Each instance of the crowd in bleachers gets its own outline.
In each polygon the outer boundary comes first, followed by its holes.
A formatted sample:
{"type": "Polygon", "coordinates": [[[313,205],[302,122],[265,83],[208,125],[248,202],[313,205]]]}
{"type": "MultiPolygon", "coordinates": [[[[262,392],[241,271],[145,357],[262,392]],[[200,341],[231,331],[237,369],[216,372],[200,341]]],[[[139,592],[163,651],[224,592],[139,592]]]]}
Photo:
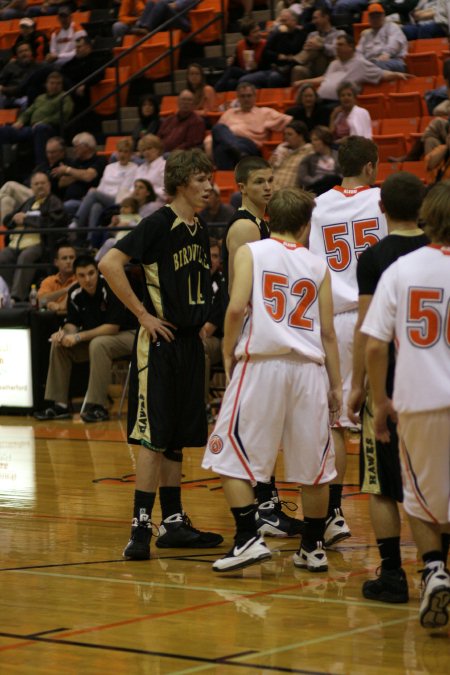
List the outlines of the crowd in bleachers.
{"type": "MultiPolygon", "coordinates": [[[[134,224],[166,202],[163,186],[164,157],[175,148],[203,147],[216,166],[215,189],[205,214],[216,234],[239,201],[232,172],[237,161],[245,154],[260,154],[273,164],[276,187],[303,186],[319,194],[340,180],[337,149],[344,139],[354,134],[370,137],[378,144],[380,160],[378,182],[403,165],[429,184],[445,175],[448,162],[448,84],[450,77],[447,4],[442,0],[406,0],[398,2],[369,3],[365,0],[285,0],[274,5],[273,20],[258,21],[258,5],[236,0],[237,8],[226,0],[176,0],[112,0],[102,3],[86,0],[0,1],[0,221],[3,228],[22,230],[27,226],[49,228],[44,216],[43,199],[35,196],[30,179],[36,169],[48,176],[49,194],[61,204],[64,218],[58,222],[68,229],[72,243],[103,254],[123,231],[118,228],[134,224]],[[172,68],[180,64],[180,49],[175,50],[172,63],[167,55],[143,73],[134,90],[128,79],[165,52],[171,40],[174,46],[221,10],[225,9],[225,24],[242,32],[233,52],[210,68],[204,56],[204,43],[218,44],[224,39],[219,20],[194,37],[195,49],[184,52],[185,83],[178,82],[179,95],[156,96],[154,83],[168,77],[172,68]],[[119,93],[120,105],[137,104],[131,118],[125,120],[121,136],[107,136],[101,122],[117,118],[117,97],[112,95],[90,111],[89,107],[115,88],[115,68],[106,67],[113,56],[119,56],[119,81],[128,83],[119,93]],[[157,28],[172,18],[172,33],[157,28]],[[138,48],[122,56],[138,40],[138,48]],[[153,30],[156,34],[146,42],[145,35],[153,30]],[[23,207],[31,202],[31,214],[23,207]]],[[[51,263],[54,253],[37,233],[0,238],[0,275],[7,280],[13,301],[25,301],[35,273],[34,268],[11,270],[10,260],[26,265],[37,260],[51,263]],[[30,255],[28,240],[39,243],[39,256],[30,255]]]]}

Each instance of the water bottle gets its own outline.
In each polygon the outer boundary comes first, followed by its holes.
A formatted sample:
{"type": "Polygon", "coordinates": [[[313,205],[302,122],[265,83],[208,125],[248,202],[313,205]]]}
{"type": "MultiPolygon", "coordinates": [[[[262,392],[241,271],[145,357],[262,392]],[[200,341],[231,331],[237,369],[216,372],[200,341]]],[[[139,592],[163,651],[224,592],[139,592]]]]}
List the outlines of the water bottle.
{"type": "Polygon", "coordinates": [[[39,308],[39,304],[37,291],[36,286],[35,284],[32,284],[31,289],[29,296],[29,301],[31,308],[32,309],[36,310],[39,308]]]}

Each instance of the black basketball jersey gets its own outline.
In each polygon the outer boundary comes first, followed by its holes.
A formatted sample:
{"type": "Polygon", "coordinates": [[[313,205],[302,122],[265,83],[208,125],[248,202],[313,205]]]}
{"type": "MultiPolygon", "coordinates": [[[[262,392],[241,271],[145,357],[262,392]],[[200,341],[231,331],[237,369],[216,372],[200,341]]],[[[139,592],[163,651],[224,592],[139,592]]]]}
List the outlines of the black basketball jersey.
{"type": "Polygon", "coordinates": [[[228,232],[233,224],[238,220],[250,220],[256,224],[260,233],[260,240],[265,239],[270,237],[270,231],[267,223],[264,219],[260,219],[245,208],[241,207],[234,214],[228,224],[223,238],[222,255],[222,262],[223,272],[226,279],[227,287],[229,282],[229,271],[228,267],[229,263],[229,254],[226,241],[227,241],[228,232]]]}
{"type": "MultiPolygon", "coordinates": [[[[400,257],[428,244],[429,240],[425,234],[413,236],[405,236],[394,234],[390,234],[376,244],[365,249],[362,253],[358,261],[357,268],[357,276],[359,295],[374,295],[378,283],[384,271],[400,257]]],[[[392,342],[389,347],[389,362],[387,378],[387,392],[389,396],[392,396],[395,367],[395,349],[392,342]]]]}
{"type": "Polygon", "coordinates": [[[170,206],[164,206],[148,217],[143,219],[134,230],[116,244],[117,248],[137,262],[141,263],[145,276],[146,292],[144,296],[144,307],[153,315],[170,321],[178,328],[199,328],[206,322],[210,311],[211,296],[209,240],[206,226],[197,216],[193,225],[188,225],[177,216],[170,206]]]}

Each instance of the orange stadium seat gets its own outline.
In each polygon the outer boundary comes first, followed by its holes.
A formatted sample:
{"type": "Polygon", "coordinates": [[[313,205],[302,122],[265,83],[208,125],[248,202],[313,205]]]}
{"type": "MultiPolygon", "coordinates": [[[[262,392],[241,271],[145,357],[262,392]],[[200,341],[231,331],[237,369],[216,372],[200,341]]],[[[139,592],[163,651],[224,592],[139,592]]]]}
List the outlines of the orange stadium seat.
{"type": "MultiPolygon", "coordinates": [[[[122,45],[117,47],[113,47],[113,52],[114,58],[122,54],[135,44],[140,38],[142,36],[132,35],[125,35],[123,38],[122,45]]],[[[138,51],[135,49],[121,59],[120,59],[119,63],[121,67],[126,66],[130,66],[133,72],[137,71],[139,67],[138,51]]]]}
{"type": "Polygon", "coordinates": [[[132,136],[125,136],[108,136],[105,141],[105,145],[103,150],[98,152],[99,155],[104,156],[109,158],[117,149],[117,145],[118,141],[124,139],[128,139],[132,140],[132,136]]]}
{"type": "Polygon", "coordinates": [[[387,162],[379,162],[377,176],[376,185],[380,186],[383,181],[391,175],[398,172],[400,169],[401,165],[397,163],[387,162]]]}
{"type": "Polygon", "coordinates": [[[398,81],[383,81],[376,84],[369,83],[365,83],[362,88],[361,95],[382,93],[387,95],[389,93],[396,93],[398,90],[398,81]]]}
{"type": "MultiPolygon", "coordinates": [[[[164,54],[170,48],[170,36],[168,31],[160,31],[138,48],[138,58],[139,68],[142,68],[164,54]]],[[[171,74],[172,70],[178,68],[179,54],[178,48],[173,54],[173,62],[169,55],[144,72],[143,76],[149,79],[161,79],[167,77],[171,74]]],[[[172,42],[173,46],[179,44],[181,37],[181,30],[174,30],[172,33],[172,42]]]]}
{"type": "Polygon", "coordinates": [[[405,55],[405,60],[408,72],[417,76],[421,76],[438,75],[440,72],[440,62],[436,53],[437,52],[423,52],[419,53],[414,53],[405,55]]]}
{"type": "Polygon", "coordinates": [[[232,194],[237,191],[237,187],[234,175],[234,171],[219,170],[214,173],[214,182],[219,186],[221,193],[221,199],[225,202],[229,202],[232,194]]]}
{"type": "MultiPolygon", "coordinates": [[[[113,92],[116,85],[115,76],[115,68],[106,68],[104,79],[91,87],[90,93],[91,103],[94,103],[108,93],[113,92]]],[[[111,115],[117,112],[115,95],[110,97],[98,105],[94,110],[100,115],[111,115]]],[[[130,77],[130,67],[126,66],[124,67],[119,67],[119,83],[125,83],[130,77]]],[[[119,93],[121,106],[125,106],[128,93],[128,86],[124,86],[119,93]]]]}
{"type": "Polygon", "coordinates": [[[369,23],[353,23],[353,36],[356,44],[358,43],[361,33],[365,30],[371,27],[369,23]]]}
{"type": "Polygon", "coordinates": [[[427,171],[426,167],[426,163],[423,159],[422,161],[403,162],[402,167],[402,171],[407,171],[415,175],[425,183],[428,184],[434,180],[434,176],[433,172],[427,171]]]}
{"type": "Polygon", "coordinates": [[[416,91],[423,96],[425,92],[435,88],[436,86],[436,76],[432,75],[426,76],[416,77],[406,80],[400,80],[398,84],[398,88],[397,93],[405,93],[412,92],[416,91]]]}
{"type": "Polygon", "coordinates": [[[285,102],[285,92],[284,88],[263,88],[257,90],[257,94],[256,105],[264,107],[265,106],[272,107],[281,112],[284,108],[285,102]]]}
{"type": "Polygon", "coordinates": [[[262,145],[262,155],[264,159],[268,160],[277,146],[279,145],[280,141],[278,140],[267,140],[269,141],[264,141],[262,145]]]}
{"type": "Polygon", "coordinates": [[[372,119],[383,119],[386,115],[386,98],[384,94],[380,93],[375,93],[373,94],[364,94],[357,96],[357,104],[362,107],[366,109],[369,113],[372,119]]]}
{"type": "Polygon", "coordinates": [[[418,92],[407,92],[403,93],[396,93],[388,94],[388,112],[390,117],[394,118],[405,117],[409,118],[415,116],[420,118],[424,109],[425,103],[424,101],[418,92]]]}
{"type": "Polygon", "coordinates": [[[41,31],[45,33],[48,38],[50,38],[52,33],[59,29],[61,26],[57,17],[57,15],[44,15],[36,17],[36,29],[41,31]]]}
{"type": "Polygon", "coordinates": [[[372,120],[374,119],[371,120],[372,132],[374,134],[380,134],[381,132],[381,130],[382,120],[378,119],[372,120]]]}
{"type": "Polygon", "coordinates": [[[11,124],[15,122],[17,118],[19,112],[19,108],[14,108],[10,109],[0,109],[0,125],[11,124]]]}
{"type": "Polygon", "coordinates": [[[392,156],[397,157],[405,155],[407,150],[405,136],[402,134],[383,134],[379,135],[373,135],[373,141],[378,145],[379,161],[384,162],[388,161],[388,158],[392,156]]]}
{"type": "Polygon", "coordinates": [[[409,49],[410,54],[414,53],[433,52],[439,56],[449,48],[448,40],[445,36],[440,38],[436,38],[420,39],[414,41],[413,47],[411,47],[411,42],[408,43],[409,49]]]}
{"type": "Polygon", "coordinates": [[[381,128],[382,130],[382,134],[394,134],[403,133],[407,135],[418,131],[419,119],[415,117],[410,118],[385,118],[382,122],[381,128]]]}

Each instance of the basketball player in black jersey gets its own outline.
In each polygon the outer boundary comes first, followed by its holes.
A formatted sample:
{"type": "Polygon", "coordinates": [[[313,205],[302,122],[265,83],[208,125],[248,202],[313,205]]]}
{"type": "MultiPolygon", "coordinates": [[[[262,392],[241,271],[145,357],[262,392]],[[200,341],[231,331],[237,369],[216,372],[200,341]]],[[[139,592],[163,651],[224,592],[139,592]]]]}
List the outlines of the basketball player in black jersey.
{"type": "MultiPolygon", "coordinates": [[[[363,251],[358,261],[357,274],[359,296],[358,305],[358,317],[355,329],[353,357],[352,387],[348,400],[348,416],[355,423],[359,423],[359,412],[363,403],[361,439],[361,492],[369,494],[370,515],[381,559],[381,569],[377,578],[365,581],[362,588],[363,596],[369,599],[391,603],[406,603],[409,597],[407,579],[401,564],[399,503],[403,502],[403,494],[398,439],[395,424],[389,419],[390,442],[384,443],[375,438],[372,397],[364,385],[365,368],[364,355],[368,337],[360,330],[379,281],[384,271],[401,256],[405,255],[427,244],[429,240],[418,225],[419,211],[426,191],[422,183],[413,173],[399,172],[388,177],[381,187],[381,200],[380,205],[386,216],[389,234],[376,244],[363,251]]],[[[389,366],[386,385],[388,395],[392,397],[395,368],[395,348],[391,343],[389,353],[389,366]]],[[[448,535],[443,535],[443,543],[448,551],[448,535]]]]}
{"type": "Polygon", "coordinates": [[[156,546],[166,548],[178,547],[201,548],[215,547],[224,540],[219,534],[195,530],[181,507],[181,486],[182,448],[204,446],[207,439],[207,426],[204,402],[204,349],[198,333],[209,316],[211,291],[209,242],[207,227],[195,214],[205,206],[210,191],[212,166],[204,153],[197,149],[171,153],[166,163],[164,179],[166,193],[173,198],[172,202],[146,218],[103,257],[100,268],[114,292],[135,315],[140,324],[131,371],[128,422],[128,442],[140,445],[136,469],[136,485],[131,537],[123,553],[127,559],[143,560],[150,558],[151,515],[158,486],[162,515],[156,546]],[[143,303],[135,296],[123,268],[132,259],[140,263],[144,272],[146,290],[143,303]]]}
{"type": "MultiPolygon", "coordinates": [[[[264,218],[267,205],[272,195],[273,177],[273,170],[269,162],[258,156],[248,156],[239,161],[235,168],[235,178],[242,195],[242,205],[236,212],[228,224],[224,239],[222,254],[224,271],[228,278],[228,288],[231,289],[233,279],[234,259],[237,249],[244,244],[270,237],[269,226],[264,218]]],[[[283,537],[298,536],[301,532],[303,524],[301,520],[289,516],[282,511],[282,506],[273,476],[270,483],[258,483],[255,490],[258,503],[257,522],[259,533],[271,536],[283,537]]]]}

